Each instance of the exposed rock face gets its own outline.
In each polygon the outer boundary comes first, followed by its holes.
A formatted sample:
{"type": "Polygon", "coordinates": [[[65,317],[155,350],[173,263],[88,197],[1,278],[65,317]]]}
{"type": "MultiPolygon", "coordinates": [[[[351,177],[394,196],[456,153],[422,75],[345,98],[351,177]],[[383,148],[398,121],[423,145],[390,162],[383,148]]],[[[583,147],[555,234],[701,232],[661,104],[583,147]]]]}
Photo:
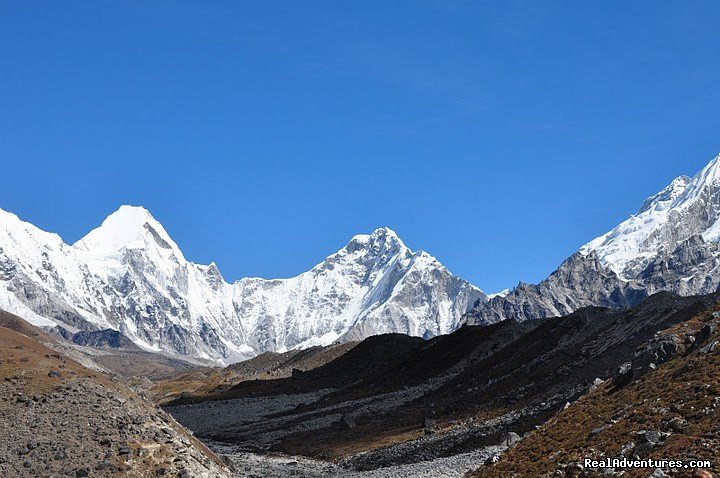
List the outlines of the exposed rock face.
{"type": "Polygon", "coordinates": [[[646,200],[638,212],[606,234],[588,243],[566,261],[547,279],[536,285],[521,284],[506,295],[494,297],[488,302],[479,302],[466,317],[467,323],[490,323],[509,318],[521,320],[564,315],[585,306],[593,305],[620,308],[630,306],[659,291],[668,291],[684,295],[694,295],[715,292],[720,284],[720,179],[720,155],[693,178],[681,176],[660,192],[646,200]]]}
{"type": "Polygon", "coordinates": [[[470,324],[480,324],[493,323],[508,319],[524,320],[567,315],[581,308],[591,306],[600,306],[614,308],[628,307],[637,303],[648,295],[647,289],[635,281],[626,281],[619,278],[616,273],[602,265],[596,253],[592,252],[586,255],[576,253],[564,262],[554,273],[537,285],[521,284],[504,296],[497,296],[486,302],[480,302],[467,314],[466,319],[470,324]]]}
{"type": "Polygon", "coordinates": [[[98,347],[121,348],[138,349],[138,347],[126,337],[116,330],[108,329],[86,332],[85,330],[72,335],[70,339],[76,344],[85,346],[98,347]]]}
{"type": "MultiPolygon", "coordinates": [[[[404,333],[427,338],[450,332],[460,324],[461,317],[478,300],[487,300],[483,292],[453,275],[428,253],[409,250],[393,231],[383,227],[368,235],[356,235],[349,244],[307,272],[288,279],[245,278],[231,284],[225,281],[214,263],[206,266],[189,262],[162,226],[144,208],[123,206],[72,247],[55,234],[47,233],[0,209],[0,307],[46,328],[64,327],[64,335],[103,330],[116,330],[142,348],[225,363],[234,362],[267,351],[282,351],[362,338],[381,333],[404,333]]],[[[85,343],[86,335],[80,334],[77,339],[85,343]]]]}

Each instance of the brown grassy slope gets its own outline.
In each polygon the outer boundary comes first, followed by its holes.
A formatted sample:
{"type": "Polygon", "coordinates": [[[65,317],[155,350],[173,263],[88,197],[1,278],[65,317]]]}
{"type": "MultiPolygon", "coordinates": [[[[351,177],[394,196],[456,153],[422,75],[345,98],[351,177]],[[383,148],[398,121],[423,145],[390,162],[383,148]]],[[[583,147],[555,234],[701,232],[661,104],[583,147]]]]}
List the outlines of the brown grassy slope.
{"type": "Polygon", "coordinates": [[[19,317],[10,313],[0,310],[0,326],[14,331],[42,342],[56,342],[55,338],[41,329],[36,327],[19,317]]]}
{"type": "Polygon", "coordinates": [[[114,378],[136,388],[148,388],[155,381],[178,375],[179,371],[184,371],[198,366],[183,360],[137,349],[117,349],[110,347],[94,347],[80,346],[64,339],[57,335],[45,331],[10,313],[0,310],[0,327],[4,327],[28,336],[57,351],[78,360],[87,366],[106,372],[114,378]]]}
{"type": "MultiPolygon", "coordinates": [[[[712,472],[716,477],[720,466],[720,407],[714,399],[720,395],[720,345],[712,351],[703,352],[701,345],[666,363],[637,381],[617,391],[608,383],[587,394],[527,436],[492,466],[482,468],[471,476],[481,478],[500,477],[601,476],[598,471],[572,471],[574,463],[581,463],[584,458],[621,457],[621,448],[626,447],[625,456],[661,459],[710,459],[714,465],[712,472]],[[643,440],[638,432],[652,430],[670,434],[658,445],[650,450],[630,451],[631,444],[640,445],[643,440]]],[[[713,320],[709,311],[683,324],[678,324],[665,332],[682,336],[691,331],[697,330],[707,321],[713,320]]],[[[654,470],[640,469],[626,469],[624,477],[646,477],[654,470]]],[[[672,476],[700,476],[696,470],[665,470],[672,476]]],[[[703,346],[720,339],[720,331],[716,330],[703,346]]]]}
{"type": "Polygon", "coordinates": [[[58,473],[74,476],[113,476],[144,477],[164,473],[173,476],[197,476],[198,471],[213,477],[230,476],[224,466],[211,452],[166,414],[122,385],[117,384],[104,374],[89,369],[38,342],[37,338],[54,340],[42,331],[16,317],[2,312],[2,323],[13,328],[0,327],[0,476],[49,476],[58,473]]]}

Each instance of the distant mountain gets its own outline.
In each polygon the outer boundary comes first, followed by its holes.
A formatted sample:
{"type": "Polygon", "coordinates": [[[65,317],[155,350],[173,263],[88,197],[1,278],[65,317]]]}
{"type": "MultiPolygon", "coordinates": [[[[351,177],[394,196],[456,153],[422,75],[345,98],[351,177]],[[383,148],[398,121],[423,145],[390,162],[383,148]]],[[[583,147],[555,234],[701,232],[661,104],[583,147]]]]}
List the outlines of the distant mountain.
{"type": "Polygon", "coordinates": [[[692,179],[682,175],[661,191],[646,200],[638,212],[607,233],[591,241],[563,263],[550,277],[536,285],[521,284],[508,293],[477,304],[465,319],[469,323],[491,323],[510,318],[520,320],[566,315],[584,306],[629,307],[657,291],[669,291],[684,295],[706,294],[717,291],[720,283],[720,161],[719,155],[692,179]]]}
{"type": "Polygon", "coordinates": [[[409,250],[392,230],[383,227],[368,235],[356,235],[349,244],[307,272],[288,279],[245,278],[231,284],[225,281],[215,264],[199,265],[188,261],[160,223],[142,207],[123,206],[78,242],[69,246],[56,234],[45,232],[10,213],[0,210],[0,307],[47,328],[61,326],[72,334],[80,331],[117,330],[144,349],[228,363],[247,358],[265,351],[280,351],[358,339],[377,334],[394,332],[426,337],[448,333],[458,327],[461,317],[477,301],[486,301],[484,292],[456,277],[427,252],[409,250]]]}

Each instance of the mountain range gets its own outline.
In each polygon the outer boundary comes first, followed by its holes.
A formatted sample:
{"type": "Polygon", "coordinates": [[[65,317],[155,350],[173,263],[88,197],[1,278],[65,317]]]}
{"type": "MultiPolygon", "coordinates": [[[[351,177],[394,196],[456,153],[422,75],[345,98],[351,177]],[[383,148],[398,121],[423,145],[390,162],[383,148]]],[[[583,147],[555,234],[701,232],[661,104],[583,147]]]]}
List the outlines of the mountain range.
{"type": "Polygon", "coordinates": [[[266,351],[283,351],[360,339],[383,333],[401,333],[428,338],[451,332],[463,324],[489,324],[508,319],[520,321],[566,315],[586,306],[630,307],[657,291],[669,291],[684,295],[704,294],[717,291],[720,277],[720,155],[693,177],[681,176],[657,194],[648,198],[636,213],[609,232],[585,244],[545,280],[535,285],[521,283],[513,290],[487,296],[480,289],[455,276],[426,251],[411,251],[391,229],[383,228],[353,237],[347,245],[307,272],[288,279],[245,278],[229,284],[214,263],[202,265],[189,262],[161,224],[143,207],[122,206],[76,244],[66,244],[60,236],[42,230],[0,209],[0,308],[18,314],[35,324],[69,336],[88,331],[118,331],[143,349],[224,364],[240,361],[266,351]]]}
{"type": "Polygon", "coordinates": [[[391,229],[381,228],[368,235],[357,235],[344,247],[307,272],[288,279],[245,278],[233,283],[226,282],[215,264],[201,265],[189,262],[161,224],[143,207],[122,206],[99,226],[73,245],[66,244],[58,235],[46,232],[0,209],[0,308],[23,316],[32,323],[69,336],[95,330],[116,330],[146,350],[224,363],[234,362],[268,351],[280,351],[358,339],[388,331],[426,337],[447,333],[457,328],[464,313],[477,301],[487,300],[484,292],[456,277],[425,251],[412,252],[391,229]]]}

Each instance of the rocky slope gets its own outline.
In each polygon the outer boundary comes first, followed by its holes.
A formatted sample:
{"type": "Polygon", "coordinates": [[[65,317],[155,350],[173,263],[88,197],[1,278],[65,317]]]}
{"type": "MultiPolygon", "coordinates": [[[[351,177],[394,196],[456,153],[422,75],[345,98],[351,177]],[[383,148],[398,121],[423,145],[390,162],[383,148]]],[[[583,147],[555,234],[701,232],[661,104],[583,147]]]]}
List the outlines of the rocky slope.
{"type": "Polygon", "coordinates": [[[234,362],[267,351],[280,351],[361,339],[374,334],[394,332],[429,337],[455,330],[463,314],[478,300],[486,300],[482,291],[449,273],[437,260],[423,251],[410,251],[391,229],[381,228],[368,235],[356,235],[349,244],[306,273],[287,279],[245,278],[231,284],[226,282],[215,265],[203,266],[188,261],[163,227],[144,208],[124,206],[74,245],[65,244],[58,235],[47,233],[0,209],[0,307],[44,327],[61,327],[67,337],[82,331],[117,330],[143,349],[227,363],[234,362]]]}
{"type": "Polygon", "coordinates": [[[614,378],[598,385],[586,395],[528,434],[495,463],[489,463],[476,471],[474,477],[584,477],[617,476],[651,478],[676,477],[713,478],[720,472],[720,330],[720,315],[715,307],[660,333],[651,341],[638,349],[618,371],[614,378]],[[662,469],[644,468],[589,468],[583,465],[586,458],[598,460],[618,458],[637,459],[709,460],[712,465],[698,468],[668,467],[662,469]]]}
{"type": "Polygon", "coordinates": [[[3,314],[0,321],[0,437],[0,476],[25,477],[51,476],[94,477],[126,476],[133,477],[164,476],[220,478],[231,476],[229,470],[215,455],[164,412],[126,387],[117,384],[101,373],[84,367],[41,342],[49,343],[50,337],[19,319],[3,314]]]}
{"type": "Polygon", "coordinates": [[[524,320],[565,315],[585,306],[627,307],[658,291],[669,291],[684,295],[706,294],[718,290],[720,280],[720,155],[692,178],[682,176],[676,179],[665,189],[647,199],[637,213],[606,234],[591,241],[563,263],[551,276],[537,285],[521,284],[508,293],[477,304],[464,320],[472,324],[491,323],[506,319],[524,320]]]}
{"type": "MultiPolygon", "coordinates": [[[[165,409],[200,436],[229,448],[229,454],[278,452],[334,461],[349,473],[407,466],[418,471],[418,476],[462,476],[467,470],[481,466],[491,448],[497,454],[521,435],[540,425],[586,392],[600,380],[610,379],[623,364],[630,361],[629,378],[640,377],[679,352],[657,334],[664,330],[690,322],[718,302],[718,295],[686,297],[661,292],[628,309],[584,308],[568,316],[522,322],[506,321],[482,327],[466,325],[453,333],[426,341],[401,335],[385,335],[368,338],[338,358],[322,366],[290,377],[271,380],[244,380],[232,386],[178,399],[165,409]],[[446,459],[460,468],[439,472],[437,464],[446,459]]],[[[687,335],[696,337],[690,326],[687,335]]]]}

